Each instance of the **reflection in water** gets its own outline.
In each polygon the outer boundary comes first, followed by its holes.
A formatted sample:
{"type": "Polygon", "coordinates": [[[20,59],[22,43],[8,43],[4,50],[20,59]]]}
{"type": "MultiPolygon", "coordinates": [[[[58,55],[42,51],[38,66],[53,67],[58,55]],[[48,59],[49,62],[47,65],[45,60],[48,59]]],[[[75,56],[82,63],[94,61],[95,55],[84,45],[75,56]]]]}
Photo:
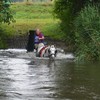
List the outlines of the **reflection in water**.
{"type": "Polygon", "coordinates": [[[51,61],[48,59],[37,59],[31,58],[33,59],[27,58],[28,59],[19,57],[18,52],[12,54],[11,52],[6,54],[7,53],[3,51],[1,52],[0,53],[0,100],[100,100],[100,80],[99,75],[100,77],[100,64],[88,64],[78,65],[71,61],[65,60],[67,59],[61,60],[51,61]]]}

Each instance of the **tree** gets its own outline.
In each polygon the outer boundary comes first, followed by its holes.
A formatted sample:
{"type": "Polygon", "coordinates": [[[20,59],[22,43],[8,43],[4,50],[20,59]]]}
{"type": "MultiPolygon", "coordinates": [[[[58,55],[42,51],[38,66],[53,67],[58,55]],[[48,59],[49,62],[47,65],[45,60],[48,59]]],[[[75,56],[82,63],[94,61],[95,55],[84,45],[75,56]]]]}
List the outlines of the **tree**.
{"type": "Polygon", "coordinates": [[[11,3],[10,0],[1,0],[0,3],[0,22],[2,22],[10,24],[11,21],[14,21],[10,8],[11,3]]]}
{"type": "Polygon", "coordinates": [[[54,3],[54,12],[55,16],[61,20],[61,23],[60,23],[62,31],[64,32],[64,38],[66,41],[68,45],[74,44],[75,43],[74,39],[75,41],[75,36],[73,30],[74,30],[73,25],[73,21],[77,15],[81,10],[83,8],[85,8],[83,7],[89,3],[93,4],[98,3],[100,3],[100,0],[55,0],[54,3]]]}
{"type": "Polygon", "coordinates": [[[68,45],[70,45],[74,44],[75,46],[74,50],[78,60],[100,60],[100,7],[100,0],[55,0],[54,10],[55,16],[61,20],[61,28],[65,35],[64,36],[65,40],[66,40],[68,45]]]}

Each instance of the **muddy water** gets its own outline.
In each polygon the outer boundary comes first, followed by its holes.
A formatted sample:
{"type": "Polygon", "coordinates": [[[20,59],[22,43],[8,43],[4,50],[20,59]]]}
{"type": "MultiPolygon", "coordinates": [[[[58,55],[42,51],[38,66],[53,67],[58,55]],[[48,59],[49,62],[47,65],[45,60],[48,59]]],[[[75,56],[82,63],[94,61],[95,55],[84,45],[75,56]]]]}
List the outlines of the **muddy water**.
{"type": "Polygon", "coordinates": [[[70,54],[59,54],[60,59],[53,61],[49,61],[49,59],[43,59],[32,57],[32,54],[26,54],[26,51],[24,50],[0,50],[0,100],[100,100],[100,64],[82,64],[78,65],[73,62],[70,58],[72,59],[72,55],[70,54]]]}

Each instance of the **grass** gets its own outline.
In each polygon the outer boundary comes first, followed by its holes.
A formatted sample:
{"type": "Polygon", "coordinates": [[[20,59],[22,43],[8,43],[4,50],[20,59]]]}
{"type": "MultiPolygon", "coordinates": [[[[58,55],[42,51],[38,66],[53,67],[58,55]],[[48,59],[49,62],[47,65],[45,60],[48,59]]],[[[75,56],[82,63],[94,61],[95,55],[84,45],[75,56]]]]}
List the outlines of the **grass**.
{"type": "Polygon", "coordinates": [[[16,19],[16,23],[11,24],[15,27],[16,27],[17,31],[19,29],[20,30],[24,30],[22,31],[27,30],[28,31],[30,29],[34,29],[40,27],[38,28],[43,29],[43,27],[44,27],[51,24],[55,24],[53,20],[51,19],[25,19],[27,20],[23,19],[16,19]]]}
{"type": "Polygon", "coordinates": [[[11,9],[12,9],[14,13],[14,17],[18,19],[39,19],[52,18],[53,17],[52,14],[52,5],[44,6],[46,5],[40,4],[36,4],[38,3],[28,5],[26,4],[20,3],[18,4],[12,4],[11,9]]]}
{"type": "Polygon", "coordinates": [[[10,30],[14,30],[7,33],[9,33],[14,35],[25,34],[30,30],[34,30],[34,29],[38,28],[43,32],[45,36],[50,36],[54,38],[60,38],[60,35],[57,33],[60,32],[58,28],[58,24],[59,20],[54,18],[52,12],[53,8],[53,4],[51,3],[28,3],[30,4],[22,3],[15,3],[11,5],[11,9],[13,13],[14,18],[16,21],[15,23],[11,23],[9,26],[5,24],[2,26],[7,28],[6,29],[6,30],[10,28],[10,30]]]}

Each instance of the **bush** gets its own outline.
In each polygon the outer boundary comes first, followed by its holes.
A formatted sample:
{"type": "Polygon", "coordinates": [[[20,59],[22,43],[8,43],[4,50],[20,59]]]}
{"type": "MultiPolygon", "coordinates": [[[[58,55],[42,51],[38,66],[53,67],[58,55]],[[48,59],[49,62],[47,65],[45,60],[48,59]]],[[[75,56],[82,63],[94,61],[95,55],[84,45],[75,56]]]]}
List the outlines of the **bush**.
{"type": "Polygon", "coordinates": [[[4,40],[5,34],[3,34],[3,30],[0,26],[0,50],[2,48],[6,48],[6,46],[4,40]]]}
{"type": "Polygon", "coordinates": [[[0,49],[3,48],[1,49],[6,48],[7,48],[7,46],[6,39],[7,39],[15,33],[15,30],[9,25],[5,24],[1,24],[0,27],[0,49]]]}
{"type": "Polygon", "coordinates": [[[81,11],[78,16],[75,20],[74,22],[75,28],[75,32],[76,40],[75,38],[76,44],[76,48],[77,46],[76,52],[77,60],[100,60],[100,18],[99,7],[89,5],[87,6],[83,9],[81,11]]]}

